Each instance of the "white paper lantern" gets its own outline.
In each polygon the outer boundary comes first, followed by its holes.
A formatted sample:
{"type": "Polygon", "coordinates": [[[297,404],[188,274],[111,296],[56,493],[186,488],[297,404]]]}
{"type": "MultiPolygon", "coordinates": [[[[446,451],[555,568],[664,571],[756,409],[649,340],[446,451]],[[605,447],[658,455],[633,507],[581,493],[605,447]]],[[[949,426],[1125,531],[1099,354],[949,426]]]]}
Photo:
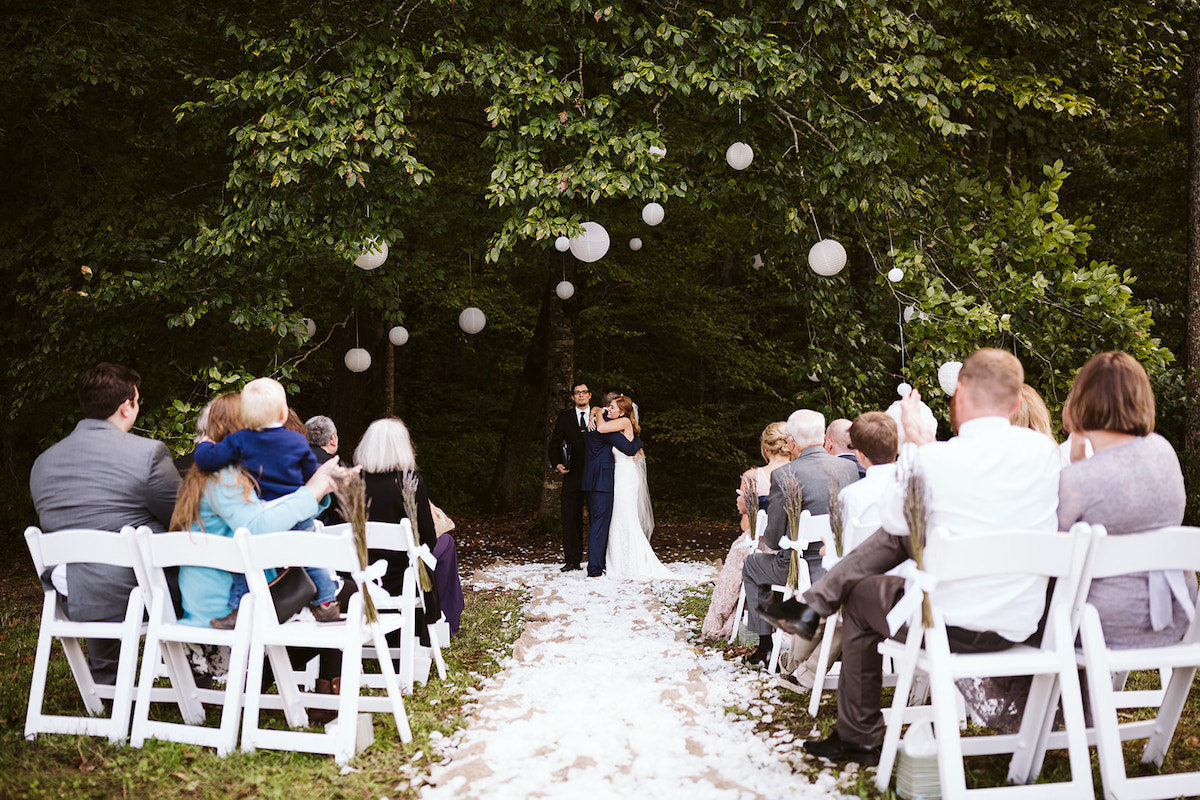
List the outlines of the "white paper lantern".
{"type": "Polygon", "coordinates": [[[759,270],[764,266],[764,262],[762,258],[761,254],[757,254],[753,257],[751,265],[755,270],[759,270]]]}
{"type": "Polygon", "coordinates": [[[656,146],[649,146],[649,153],[654,156],[665,157],[667,150],[656,146]]]}
{"type": "Polygon", "coordinates": [[[812,246],[808,254],[809,266],[816,274],[827,277],[838,274],[844,268],[847,258],[845,248],[837,241],[830,239],[823,239],[812,246]]]}
{"type": "Polygon", "coordinates": [[[570,239],[565,236],[559,236],[555,241],[555,247],[558,252],[566,252],[570,246],[570,239]]]}
{"type": "Polygon", "coordinates": [[[665,213],[662,205],[656,202],[650,202],[643,207],[642,214],[642,218],[645,223],[650,226],[656,226],[664,220],[665,213]]]}
{"type": "Polygon", "coordinates": [[[910,305],[904,308],[903,313],[903,321],[906,323],[910,322],[915,312],[915,307],[910,305]]]}
{"type": "Polygon", "coordinates": [[[570,249],[572,253],[578,260],[588,263],[597,261],[607,253],[610,243],[609,235],[603,226],[595,222],[589,221],[582,223],[583,233],[570,239],[570,249]]]}
{"type": "Polygon", "coordinates": [[[477,334],[485,327],[486,321],[484,313],[478,307],[468,307],[461,312],[458,321],[461,329],[468,334],[477,334]]]}
{"type": "Polygon", "coordinates": [[[753,159],[753,151],[750,146],[742,142],[735,142],[726,150],[726,159],[729,166],[736,170],[743,170],[749,166],[753,159]]]}
{"type": "Polygon", "coordinates": [[[374,270],[383,264],[386,260],[389,253],[387,242],[380,242],[375,246],[376,239],[372,236],[364,245],[364,252],[355,259],[354,264],[364,270],[374,270]]]}
{"type": "Polygon", "coordinates": [[[912,391],[912,386],[906,382],[901,382],[897,387],[896,391],[900,397],[907,397],[912,391]]]}
{"type": "Polygon", "coordinates": [[[395,346],[402,346],[409,340],[409,333],[405,327],[401,326],[396,326],[391,328],[388,334],[389,341],[395,346]]]}
{"type": "Polygon", "coordinates": [[[629,248],[633,251],[639,251],[642,247],[642,239],[635,237],[630,239],[629,244],[629,248]]]}
{"type": "Polygon", "coordinates": [[[314,336],[316,332],[316,323],[310,318],[302,318],[296,325],[294,329],[297,334],[303,334],[310,338],[314,336]]]}
{"type": "Polygon", "coordinates": [[[564,301],[570,299],[576,290],[570,281],[564,280],[557,284],[555,291],[557,296],[564,301]]]}
{"type": "Polygon", "coordinates": [[[938,374],[939,384],[944,392],[948,395],[953,395],[957,389],[958,376],[962,366],[961,362],[953,361],[945,363],[939,367],[938,374]]]}
{"type": "Polygon", "coordinates": [[[370,354],[366,349],[355,347],[347,351],[344,358],[345,365],[351,371],[357,373],[363,372],[369,368],[372,361],[370,354]]]}
{"type": "Polygon", "coordinates": [[[902,280],[904,276],[904,273],[902,269],[898,267],[893,267],[887,274],[887,278],[891,283],[896,283],[902,280]]]}

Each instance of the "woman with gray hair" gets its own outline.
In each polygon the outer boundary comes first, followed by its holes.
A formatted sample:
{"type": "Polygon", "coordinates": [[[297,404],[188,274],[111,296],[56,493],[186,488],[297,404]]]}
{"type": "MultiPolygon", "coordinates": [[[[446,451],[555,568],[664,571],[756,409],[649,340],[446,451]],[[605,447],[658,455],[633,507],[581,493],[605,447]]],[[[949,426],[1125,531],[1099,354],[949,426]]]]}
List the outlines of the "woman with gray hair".
{"type": "MultiPolygon", "coordinates": [[[[415,453],[407,426],[399,418],[387,417],[376,420],[367,429],[354,452],[354,463],[362,467],[370,520],[397,523],[408,516],[404,505],[403,490],[406,478],[415,483],[416,520],[409,520],[420,544],[426,545],[437,560],[434,576],[434,590],[426,595],[426,613],[435,621],[444,613],[453,635],[458,629],[464,602],[457,566],[457,553],[453,538],[449,534],[437,535],[425,482],[417,468],[415,453]]],[[[369,555],[372,562],[380,558],[388,559],[388,569],[381,582],[388,593],[397,594],[401,591],[404,572],[408,567],[407,554],[372,550],[369,555]]],[[[425,636],[425,622],[418,618],[417,629],[425,636]]]]}

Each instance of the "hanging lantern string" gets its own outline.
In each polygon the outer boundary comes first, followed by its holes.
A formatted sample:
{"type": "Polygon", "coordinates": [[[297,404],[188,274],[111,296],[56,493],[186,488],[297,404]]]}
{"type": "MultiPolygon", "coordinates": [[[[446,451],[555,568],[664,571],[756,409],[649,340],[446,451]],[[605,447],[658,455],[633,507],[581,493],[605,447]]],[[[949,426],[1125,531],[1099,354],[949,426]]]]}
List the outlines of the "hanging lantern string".
{"type": "MultiPolygon", "coordinates": [[[[738,121],[738,126],[740,127],[742,123],[742,100],[739,96],[738,103],[737,115],[738,121]]],[[[743,63],[739,62],[738,69],[738,76],[740,80],[742,76],[742,64],[743,63]]]]}
{"type": "Polygon", "coordinates": [[[819,241],[822,238],[821,234],[815,213],[815,210],[810,207],[810,213],[812,217],[817,233],[819,241]]]}
{"type": "Polygon", "coordinates": [[[356,308],[354,312],[355,322],[355,332],[356,338],[355,347],[358,348],[359,346],[359,335],[358,324],[357,311],[356,308]]]}
{"type": "Polygon", "coordinates": [[[899,315],[898,325],[899,333],[899,339],[901,355],[901,369],[902,375],[906,364],[906,353],[904,331],[903,308],[899,308],[899,315]]]}

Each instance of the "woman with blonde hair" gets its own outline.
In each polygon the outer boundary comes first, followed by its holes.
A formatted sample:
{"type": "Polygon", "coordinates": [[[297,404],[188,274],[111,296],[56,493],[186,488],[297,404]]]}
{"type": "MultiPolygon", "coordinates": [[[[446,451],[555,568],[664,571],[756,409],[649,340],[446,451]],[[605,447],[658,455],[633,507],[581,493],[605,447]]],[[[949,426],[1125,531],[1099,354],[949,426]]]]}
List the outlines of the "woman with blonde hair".
{"type": "Polygon", "coordinates": [[[756,548],[753,538],[753,521],[749,519],[744,493],[752,490],[758,501],[758,507],[765,511],[768,506],[771,473],[777,468],[790,462],[793,456],[788,440],[785,421],[769,423],[760,435],[760,451],[765,463],[761,466],[747,469],[741,476],[741,487],[737,491],[741,533],[730,548],[715,586],[709,608],[702,626],[702,635],[708,638],[723,640],[728,639],[738,621],[733,617],[742,586],[742,565],[746,555],[756,548]]]}

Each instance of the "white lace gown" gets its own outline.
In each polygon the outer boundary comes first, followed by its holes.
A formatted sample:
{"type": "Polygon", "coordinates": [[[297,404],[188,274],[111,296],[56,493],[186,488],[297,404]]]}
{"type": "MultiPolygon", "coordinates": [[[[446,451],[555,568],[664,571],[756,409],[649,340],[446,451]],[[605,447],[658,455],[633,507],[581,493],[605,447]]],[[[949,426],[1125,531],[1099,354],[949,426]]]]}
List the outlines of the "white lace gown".
{"type": "Polygon", "coordinates": [[[655,555],[648,541],[648,533],[652,531],[653,521],[644,468],[637,461],[638,457],[630,457],[614,448],[614,499],[606,555],[606,574],[613,579],[628,580],[674,579],[678,577],[664,566],[655,555]]]}

